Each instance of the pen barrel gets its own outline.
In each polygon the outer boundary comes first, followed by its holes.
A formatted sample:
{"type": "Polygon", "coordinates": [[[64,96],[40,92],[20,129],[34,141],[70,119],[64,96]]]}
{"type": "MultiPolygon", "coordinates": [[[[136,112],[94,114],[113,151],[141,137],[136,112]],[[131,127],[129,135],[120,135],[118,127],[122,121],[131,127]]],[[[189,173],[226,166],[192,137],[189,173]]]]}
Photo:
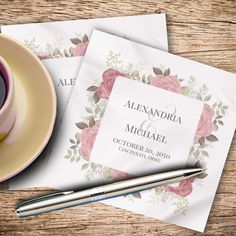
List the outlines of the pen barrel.
{"type": "Polygon", "coordinates": [[[91,202],[91,191],[92,190],[88,189],[87,190],[83,190],[75,193],[68,192],[64,193],[61,193],[57,195],[51,194],[53,195],[46,196],[42,198],[41,197],[28,201],[21,203],[16,211],[17,216],[20,217],[28,217],[36,215],[43,213],[49,212],[66,208],[84,204],[91,202]]]}
{"type": "Polygon", "coordinates": [[[166,173],[162,173],[121,181],[110,184],[76,192],[71,192],[57,193],[27,201],[20,204],[16,211],[17,217],[27,217],[53,211],[75,206],[89,203],[128,194],[156,187],[161,185],[168,184],[182,180],[189,177],[199,174],[199,171],[191,175],[187,175],[183,174],[183,170],[178,170],[171,174],[166,173]]]}

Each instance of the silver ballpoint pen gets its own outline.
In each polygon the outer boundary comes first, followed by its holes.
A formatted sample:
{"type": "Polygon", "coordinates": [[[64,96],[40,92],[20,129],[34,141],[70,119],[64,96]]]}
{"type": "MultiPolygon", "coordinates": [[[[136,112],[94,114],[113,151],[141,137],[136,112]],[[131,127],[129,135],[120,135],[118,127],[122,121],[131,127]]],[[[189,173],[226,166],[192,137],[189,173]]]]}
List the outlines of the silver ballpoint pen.
{"type": "Polygon", "coordinates": [[[47,195],[35,198],[31,200],[25,201],[19,204],[15,211],[18,217],[28,217],[36,215],[43,213],[62,209],[75,206],[89,203],[107,199],[136,192],[141,191],[162,185],[168,184],[176,182],[196,176],[204,172],[203,168],[189,168],[187,169],[183,169],[149,175],[147,176],[134,178],[132,179],[120,181],[105,185],[83,190],[79,191],[74,191],[60,192],[47,195]]]}

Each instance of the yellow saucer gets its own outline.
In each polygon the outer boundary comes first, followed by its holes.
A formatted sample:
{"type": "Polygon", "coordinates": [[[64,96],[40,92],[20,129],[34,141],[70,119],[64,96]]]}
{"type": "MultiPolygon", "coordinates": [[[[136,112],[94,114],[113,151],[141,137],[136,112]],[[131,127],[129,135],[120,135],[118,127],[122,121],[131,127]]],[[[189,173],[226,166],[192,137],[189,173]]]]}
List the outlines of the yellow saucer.
{"type": "Polygon", "coordinates": [[[16,101],[17,115],[15,124],[8,136],[0,142],[0,182],[14,176],[28,166],[41,152],[49,140],[52,133],[56,115],[56,95],[52,80],[49,74],[39,59],[24,46],[12,39],[3,35],[0,35],[0,56],[4,58],[10,67],[15,80],[15,89],[16,101]]]}

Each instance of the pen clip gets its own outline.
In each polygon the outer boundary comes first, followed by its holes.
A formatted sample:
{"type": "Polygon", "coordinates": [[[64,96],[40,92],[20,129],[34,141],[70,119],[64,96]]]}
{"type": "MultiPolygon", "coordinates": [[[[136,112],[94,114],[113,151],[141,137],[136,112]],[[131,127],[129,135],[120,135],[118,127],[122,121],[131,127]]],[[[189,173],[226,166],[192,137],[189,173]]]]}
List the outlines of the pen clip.
{"type": "Polygon", "coordinates": [[[47,195],[41,196],[28,200],[24,201],[19,204],[19,206],[22,206],[26,204],[32,203],[36,203],[44,199],[48,199],[53,198],[57,196],[60,196],[73,193],[75,191],[65,191],[67,192],[62,192],[52,193],[47,195]]]}

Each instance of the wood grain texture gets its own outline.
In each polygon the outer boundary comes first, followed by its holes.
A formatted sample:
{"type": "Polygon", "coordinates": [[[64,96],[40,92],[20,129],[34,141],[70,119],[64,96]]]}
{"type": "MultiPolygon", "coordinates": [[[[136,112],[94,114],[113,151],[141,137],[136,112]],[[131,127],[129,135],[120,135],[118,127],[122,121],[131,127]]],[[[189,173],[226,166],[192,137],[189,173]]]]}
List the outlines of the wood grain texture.
{"type": "MultiPolygon", "coordinates": [[[[78,1],[72,0],[34,0],[28,1],[14,0],[6,1],[0,0],[0,25],[33,22],[44,22],[56,20],[67,20],[71,19],[104,17],[160,13],[166,13],[169,39],[169,49],[173,53],[229,71],[236,72],[236,0],[217,0],[213,1],[207,0],[190,1],[186,0],[178,1],[162,0],[158,1],[152,0],[121,1],[111,0],[82,0],[78,1]]],[[[178,235],[200,235],[200,233],[156,220],[100,203],[96,203],[75,208],[47,214],[35,218],[22,220],[16,218],[13,210],[19,201],[41,194],[48,193],[46,189],[41,190],[13,191],[6,190],[6,183],[1,183],[0,188],[0,235],[178,235]]],[[[236,136],[233,141],[220,183],[205,231],[206,235],[236,235],[236,136]]],[[[156,27],[154,23],[149,27],[156,27]]]]}

